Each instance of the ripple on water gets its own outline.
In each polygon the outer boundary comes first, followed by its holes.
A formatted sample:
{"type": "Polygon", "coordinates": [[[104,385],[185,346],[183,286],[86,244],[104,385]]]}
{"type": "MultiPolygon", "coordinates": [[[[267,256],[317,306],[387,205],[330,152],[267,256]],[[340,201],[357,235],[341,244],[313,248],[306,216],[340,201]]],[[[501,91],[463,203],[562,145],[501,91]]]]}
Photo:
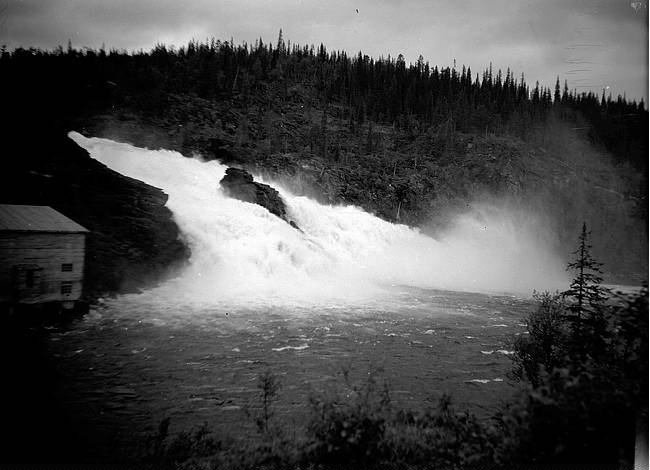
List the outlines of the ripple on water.
{"type": "Polygon", "coordinates": [[[501,382],[505,381],[501,378],[495,378],[493,379],[474,379],[468,380],[465,382],[470,383],[477,383],[486,384],[492,382],[501,382]]]}
{"type": "MultiPolygon", "coordinates": [[[[405,407],[420,406],[433,390],[453,393],[463,403],[499,401],[510,385],[502,379],[510,368],[503,340],[512,330],[508,328],[483,328],[494,323],[485,309],[474,308],[484,300],[496,304],[501,300],[478,295],[475,302],[466,301],[469,295],[461,294],[462,302],[454,301],[452,293],[428,296],[418,295],[417,309],[386,306],[345,309],[339,306],[315,309],[285,308],[238,309],[227,306],[162,305],[150,296],[127,296],[107,300],[91,314],[57,332],[49,331],[50,347],[65,380],[65,401],[74,404],[78,418],[100,430],[115,425],[120,431],[129,432],[135,428],[145,434],[156,427],[163,417],[172,416],[175,429],[189,429],[198,423],[208,421],[229,431],[241,428],[246,420],[240,411],[251,406],[258,395],[257,378],[266,368],[281,376],[283,392],[278,404],[295,414],[306,411],[295,404],[304,405],[311,390],[324,390],[327,385],[341,380],[340,368],[350,365],[354,384],[373,366],[383,368],[392,388],[404,391],[400,395],[405,407]],[[493,352],[488,363],[480,353],[480,349],[493,352]],[[115,403],[119,405],[120,415],[110,415],[115,403]],[[459,303],[473,315],[456,309],[459,303]],[[107,410],[102,416],[96,409],[107,410]],[[91,399],[96,406],[86,406],[91,399]],[[218,414],[227,409],[226,416],[218,414]]],[[[517,324],[526,313],[519,304],[512,308],[499,304],[504,326],[517,324]]]]}
{"type": "Polygon", "coordinates": [[[309,344],[303,344],[299,346],[286,346],[275,348],[271,348],[272,351],[281,352],[281,351],[290,350],[299,350],[297,351],[303,350],[309,348],[309,344]]]}

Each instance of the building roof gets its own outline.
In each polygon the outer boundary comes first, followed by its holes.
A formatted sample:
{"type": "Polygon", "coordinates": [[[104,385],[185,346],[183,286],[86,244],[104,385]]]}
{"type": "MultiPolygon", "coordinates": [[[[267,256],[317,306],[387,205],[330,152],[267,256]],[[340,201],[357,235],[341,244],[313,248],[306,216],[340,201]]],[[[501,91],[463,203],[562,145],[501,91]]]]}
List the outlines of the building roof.
{"type": "Polygon", "coordinates": [[[48,232],[79,233],[85,233],[89,231],[85,228],[52,208],[48,206],[16,205],[4,205],[0,204],[0,231],[48,232]]]}

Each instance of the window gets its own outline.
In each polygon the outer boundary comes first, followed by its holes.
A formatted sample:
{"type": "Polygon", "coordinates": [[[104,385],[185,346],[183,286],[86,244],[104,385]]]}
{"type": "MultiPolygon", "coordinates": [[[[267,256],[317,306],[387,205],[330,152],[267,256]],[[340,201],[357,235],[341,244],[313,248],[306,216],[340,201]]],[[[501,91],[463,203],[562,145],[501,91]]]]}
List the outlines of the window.
{"type": "Polygon", "coordinates": [[[61,282],[61,294],[63,294],[68,295],[66,294],[71,294],[72,290],[72,282],[70,281],[65,281],[61,282]]]}
{"type": "Polygon", "coordinates": [[[71,263],[65,263],[61,265],[61,271],[64,272],[72,272],[73,270],[73,264],[71,263]]]}
{"type": "MultiPolygon", "coordinates": [[[[11,285],[15,292],[19,292],[16,297],[37,295],[43,287],[43,279],[42,281],[43,268],[34,263],[28,263],[24,264],[17,264],[12,266],[11,281],[11,285]]],[[[3,281],[5,280],[3,276],[3,281]]]]}

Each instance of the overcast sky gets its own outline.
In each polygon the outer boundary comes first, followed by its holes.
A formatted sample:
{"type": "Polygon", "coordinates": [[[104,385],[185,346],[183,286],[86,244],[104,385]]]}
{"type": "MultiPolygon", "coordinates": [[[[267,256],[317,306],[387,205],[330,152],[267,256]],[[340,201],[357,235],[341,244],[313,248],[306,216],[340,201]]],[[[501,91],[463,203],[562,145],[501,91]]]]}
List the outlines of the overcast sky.
{"type": "Polygon", "coordinates": [[[433,65],[468,65],[478,73],[492,62],[494,70],[511,68],[518,76],[523,72],[531,86],[538,79],[542,85],[553,86],[557,75],[579,91],[609,89],[614,96],[625,91],[628,98],[643,98],[648,103],[648,0],[279,0],[0,0],[0,43],[12,49],[16,46],[50,48],[70,42],[76,47],[98,47],[147,50],[157,43],[182,45],[191,39],[231,39],[253,43],[257,37],[275,43],[281,27],[286,40],[302,44],[323,44],[329,49],[339,49],[355,55],[359,50],[373,57],[403,54],[407,61],[415,61],[420,54],[433,65]]]}

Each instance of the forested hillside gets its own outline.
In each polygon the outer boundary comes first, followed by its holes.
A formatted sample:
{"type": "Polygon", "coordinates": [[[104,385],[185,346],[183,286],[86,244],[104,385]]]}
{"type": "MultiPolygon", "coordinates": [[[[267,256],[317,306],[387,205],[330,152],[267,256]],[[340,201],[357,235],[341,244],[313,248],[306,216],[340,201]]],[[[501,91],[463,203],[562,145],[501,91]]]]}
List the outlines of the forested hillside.
{"type": "Polygon", "coordinates": [[[286,43],[281,33],[276,44],[235,45],[232,41],[193,42],[179,49],[160,45],[148,52],[62,49],[51,51],[18,49],[11,52],[3,50],[0,59],[0,81],[11,102],[4,110],[3,133],[36,136],[42,126],[79,131],[154,148],[163,147],[214,158],[279,178],[294,190],[331,202],[356,204],[384,218],[434,230],[444,228],[451,215],[467,209],[480,200],[504,201],[521,211],[545,214],[557,233],[557,245],[568,253],[584,219],[593,230],[595,255],[607,265],[614,281],[647,277],[647,232],[648,114],[644,103],[611,96],[577,93],[558,80],[553,89],[530,85],[512,71],[473,71],[468,67],[437,68],[420,58],[415,64],[407,64],[402,56],[378,58],[286,43]]]}

